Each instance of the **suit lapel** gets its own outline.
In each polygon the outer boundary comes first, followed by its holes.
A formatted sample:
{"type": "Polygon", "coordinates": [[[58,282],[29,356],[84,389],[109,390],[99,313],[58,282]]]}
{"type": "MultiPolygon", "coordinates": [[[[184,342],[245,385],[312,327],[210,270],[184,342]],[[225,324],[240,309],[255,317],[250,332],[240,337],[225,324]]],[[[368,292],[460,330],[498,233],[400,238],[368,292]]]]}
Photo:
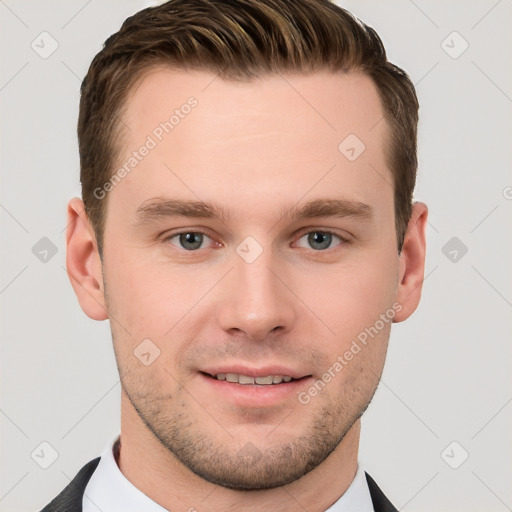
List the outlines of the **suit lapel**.
{"type": "Polygon", "coordinates": [[[82,512],[82,502],[85,489],[100,460],[100,456],[85,465],[77,474],[74,478],[57,497],[52,500],[48,505],[43,508],[41,512],[82,512]]]}
{"type": "Polygon", "coordinates": [[[396,508],[392,504],[384,494],[369,474],[365,473],[373,504],[375,512],[398,512],[396,508]]]}

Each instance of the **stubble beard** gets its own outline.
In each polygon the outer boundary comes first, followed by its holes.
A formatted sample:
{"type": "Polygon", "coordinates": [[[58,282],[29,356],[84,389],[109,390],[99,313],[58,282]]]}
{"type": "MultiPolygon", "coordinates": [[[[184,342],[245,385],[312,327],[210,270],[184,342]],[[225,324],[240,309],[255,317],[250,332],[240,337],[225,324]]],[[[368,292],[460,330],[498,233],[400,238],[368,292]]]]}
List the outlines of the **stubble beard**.
{"type": "MultiPolygon", "coordinates": [[[[377,383],[367,397],[352,397],[337,401],[333,399],[316,409],[310,424],[303,428],[303,433],[294,437],[286,435],[277,436],[279,428],[284,433],[286,420],[264,439],[266,444],[252,442],[249,433],[244,440],[230,439],[226,430],[220,436],[215,434],[223,427],[216,424],[210,432],[205,425],[211,420],[211,416],[204,412],[205,418],[191,418],[186,402],[171,398],[152,398],[148,400],[148,395],[130,394],[123,383],[123,390],[142,421],[158,440],[181,464],[206,481],[234,490],[258,490],[276,488],[296,481],[321,464],[336,448],[369,405],[376,389],[377,383]],[[284,440],[272,444],[272,437],[284,440]],[[221,441],[220,437],[228,439],[232,442],[221,441]],[[170,409],[169,404],[173,399],[175,403],[170,409]]],[[[309,406],[297,403],[296,407],[303,407],[306,415],[309,406]]]]}

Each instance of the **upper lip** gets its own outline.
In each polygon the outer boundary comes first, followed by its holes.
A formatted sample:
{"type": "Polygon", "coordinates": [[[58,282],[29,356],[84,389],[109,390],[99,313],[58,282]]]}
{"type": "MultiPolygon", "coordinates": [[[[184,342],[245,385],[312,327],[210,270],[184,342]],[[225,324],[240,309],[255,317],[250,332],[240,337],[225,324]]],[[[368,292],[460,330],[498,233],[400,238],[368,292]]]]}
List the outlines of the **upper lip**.
{"type": "Polygon", "coordinates": [[[206,373],[212,376],[230,373],[252,377],[265,377],[271,375],[289,376],[296,379],[311,375],[306,372],[288,367],[276,365],[254,368],[238,364],[232,364],[230,365],[221,365],[213,367],[207,367],[200,369],[201,372],[206,373]]]}

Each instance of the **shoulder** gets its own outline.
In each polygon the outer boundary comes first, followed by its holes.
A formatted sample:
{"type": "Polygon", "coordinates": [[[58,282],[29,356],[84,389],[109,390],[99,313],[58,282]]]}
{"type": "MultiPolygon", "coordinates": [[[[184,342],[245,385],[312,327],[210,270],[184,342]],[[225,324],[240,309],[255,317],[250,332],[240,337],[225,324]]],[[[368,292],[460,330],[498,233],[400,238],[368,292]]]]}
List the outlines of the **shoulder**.
{"type": "Polygon", "coordinates": [[[82,501],[84,492],[87,484],[99,463],[100,457],[97,458],[84,465],[69,484],[65,487],[63,491],[41,510],[41,512],[82,512],[82,501]]]}

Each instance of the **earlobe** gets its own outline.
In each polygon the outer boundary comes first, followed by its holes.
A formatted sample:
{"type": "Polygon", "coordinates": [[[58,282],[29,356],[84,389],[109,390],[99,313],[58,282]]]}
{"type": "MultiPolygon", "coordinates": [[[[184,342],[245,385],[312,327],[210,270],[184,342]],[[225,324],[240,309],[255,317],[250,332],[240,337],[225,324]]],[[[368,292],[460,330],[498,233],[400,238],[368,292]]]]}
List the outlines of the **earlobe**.
{"type": "Polygon", "coordinates": [[[67,271],[71,283],[82,309],[86,315],[95,320],[106,320],[108,316],[104,295],[102,269],[102,264],[98,252],[94,232],[84,209],[83,201],[76,197],[69,201],[67,210],[68,220],[66,235],[66,245],[67,249],[66,258],[67,271]]]}
{"type": "Polygon", "coordinates": [[[424,272],[426,249],[426,241],[425,234],[428,209],[424,203],[417,202],[413,205],[413,209],[410,221],[409,221],[400,257],[397,293],[397,302],[401,304],[402,308],[395,316],[394,322],[400,322],[407,319],[416,309],[420,300],[424,276],[424,272]]]}

